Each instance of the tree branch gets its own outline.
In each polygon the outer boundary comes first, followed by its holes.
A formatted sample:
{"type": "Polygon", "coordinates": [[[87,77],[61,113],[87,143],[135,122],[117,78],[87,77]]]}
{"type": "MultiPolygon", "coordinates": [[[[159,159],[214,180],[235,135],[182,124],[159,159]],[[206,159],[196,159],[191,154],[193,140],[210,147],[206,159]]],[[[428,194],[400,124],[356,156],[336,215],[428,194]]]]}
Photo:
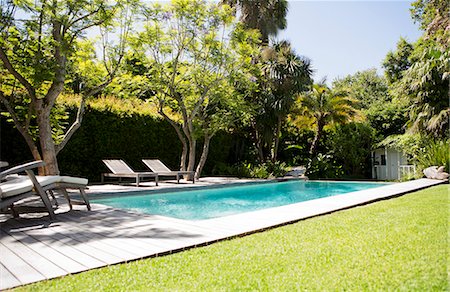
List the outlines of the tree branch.
{"type": "Polygon", "coordinates": [[[24,86],[33,102],[35,102],[37,98],[36,97],[35,90],[33,86],[18,72],[14,69],[6,54],[3,49],[4,48],[0,48],[0,59],[3,63],[6,69],[24,86]]]}
{"type": "MultiPolygon", "coordinates": [[[[4,95],[2,91],[0,91],[0,99],[1,101],[5,106],[8,112],[13,120],[15,126],[24,138],[28,146],[33,153],[34,157],[35,156],[37,149],[33,140],[30,134],[28,133],[27,128],[22,125],[13,108],[7,99],[4,95]]],[[[39,154],[38,151],[37,154],[39,154]]]]}
{"type": "Polygon", "coordinates": [[[56,156],[62,150],[73,135],[80,127],[81,125],[85,110],[85,99],[86,98],[82,97],[80,105],[77,112],[76,120],[74,121],[69,129],[64,136],[62,141],[57,145],[55,146],[56,156]]]}

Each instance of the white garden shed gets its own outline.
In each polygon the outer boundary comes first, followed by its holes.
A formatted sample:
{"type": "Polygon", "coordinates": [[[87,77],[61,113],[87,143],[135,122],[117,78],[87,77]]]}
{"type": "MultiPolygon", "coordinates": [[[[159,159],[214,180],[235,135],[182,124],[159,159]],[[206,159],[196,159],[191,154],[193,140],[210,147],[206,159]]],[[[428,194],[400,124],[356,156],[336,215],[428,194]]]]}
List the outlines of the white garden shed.
{"type": "Polygon", "coordinates": [[[397,180],[407,175],[414,174],[415,172],[415,165],[408,164],[408,158],[403,152],[398,150],[394,148],[384,147],[386,148],[379,148],[373,151],[372,152],[372,178],[380,180],[397,180]]]}

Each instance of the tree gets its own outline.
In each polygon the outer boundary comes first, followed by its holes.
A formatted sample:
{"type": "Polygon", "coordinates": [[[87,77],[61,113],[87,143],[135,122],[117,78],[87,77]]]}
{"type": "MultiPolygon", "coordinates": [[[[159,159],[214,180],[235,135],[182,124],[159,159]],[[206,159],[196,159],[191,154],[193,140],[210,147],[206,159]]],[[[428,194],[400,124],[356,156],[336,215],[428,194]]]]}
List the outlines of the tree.
{"type": "Polygon", "coordinates": [[[276,162],[282,126],[291,110],[297,95],[303,91],[305,91],[312,82],[312,69],[309,59],[297,55],[291,47],[290,43],[286,41],[282,41],[264,49],[261,54],[260,60],[261,72],[258,82],[259,87],[250,100],[256,110],[253,121],[254,138],[260,161],[263,162],[269,159],[276,162]]]}
{"type": "Polygon", "coordinates": [[[315,127],[315,135],[310,148],[309,152],[313,157],[316,153],[318,143],[321,138],[325,126],[331,123],[345,123],[349,121],[357,119],[359,115],[359,111],[355,108],[356,100],[347,96],[347,92],[339,92],[331,90],[324,84],[314,84],[308,92],[300,96],[298,107],[300,114],[312,119],[312,122],[315,127]]]}
{"type": "Polygon", "coordinates": [[[5,107],[8,115],[25,140],[33,155],[34,159],[39,160],[43,159],[46,163],[45,169],[40,170],[41,174],[59,174],[57,155],[80,126],[84,110],[85,99],[98,93],[110,82],[117,72],[123,51],[124,38],[130,18],[124,2],[109,3],[98,0],[70,1],[15,1],[3,0],[1,4],[0,49],[1,71],[0,84],[0,99],[5,107]],[[77,50],[88,44],[81,42],[88,30],[94,27],[100,27],[105,35],[113,26],[113,19],[117,14],[124,21],[119,38],[122,44],[113,48],[105,42],[103,48],[103,75],[97,77],[98,84],[87,83],[80,91],[83,96],[76,119],[65,132],[66,117],[57,106],[56,101],[70,81],[67,77],[70,72],[83,73],[77,66],[79,61],[87,62],[92,54],[77,50]]]}
{"type": "Polygon", "coordinates": [[[220,2],[230,5],[232,7],[237,7],[240,15],[240,20],[245,26],[245,28],[252,29],[257,29],[260,31],[261,35],[262,44],[267,45],[269,44],[269,36],[275,36],[279,30],[285,29],[287,25],[286,17],[288,10],[288,2],[285,0],[264,0],[260,1],[248,0],[224,0],[220,2]]]}
{"type": "MultiPolygon", "coordinates": [[[[414,20],[419,23],[424,32],[423,36],[414,44],[413,49],[407,59],[410,64],[393,80],[392,91],[397,98],[408,100],[410,116],[407,129],[412,133],[422,133],[439,138],[449,136],[448,129],[450,114],[450,109],[448,105],[449,96],[450,60],[450,15],[450,8],[447,1],[441,0],[418,0],[413,3],[411,11],[414,20]]],[[[388,56],[385,62],[385,67],[390,68],[396,61],[388,56]]]]}
{"type": "Polygon", "coordinates": [[[396,51],[390,51],[385,58],[383,62],[383,67],[385,71],[385,76],[387,80],[388,84],[392,84],[401,79],[404,72],[411,66],[411,62],[410,57],[412,52],[414,48],[412,44],[408,43],[404,38],[400,38],[397,44],[396,51]]]}
{"type": "Polygon", "coordinates": [[[374,133],[373,129],[369,124],[353,122],[342,125],[336,125],[327,137],[326,146],[330,153],[342,167],[344,174],[351,177],[371,177],[371,156],[372,146],[374,143],[374,133]]]}
{"type": "MultiPolygon", "coordinates": [[[[333,90],[349,92],[347,93],[358,101],[358,105],[370,124],[376,131],[379,139],[383,139],[390,135],[403,133],[404,126],[408,119],[407,114],[407,109],[408,105],[403,101],[398,99],[394,99],[390,93],[388,83],[384,77],[377,74],[376,69],[368,69],[370,70],[361,71],[338,80],[334,81],[332,85],[333,90]]],[[[391,54],[398,56],[397,52],[391,54]]],[[[396,66],[397,68],[401,66],[396,66]]]]}
{"type": "Polygon", "coordinates": [[[144,76],[148,79],[148,87],[144,90],[153,92],[158,105],[160,115],[173,126],[182,144],[182,152],[180,162],[180,169],[193,171],[196,165],[196,152],[198,136],[203,137],[203,153],[196,169],[198,178],[206,160],[211,138],[218,130],[228,128],[236,117],[230,108],[238,108],[242,98],[234,89],[234,83],[238,80],[249,83],[250,77],[246,69],[251,66],[252,55],[256,53],[255,43],[258,35],[247,32],[239,25],[235,23],[230,7],[225,5],[221,6],[201,0],[189,1],[179,0],[165,6],[154,4],[151,9],[144,8],[142,13],[145,18],[145,25],[142,31],[132,38],[135,54],[148,69],[144,76]]]}

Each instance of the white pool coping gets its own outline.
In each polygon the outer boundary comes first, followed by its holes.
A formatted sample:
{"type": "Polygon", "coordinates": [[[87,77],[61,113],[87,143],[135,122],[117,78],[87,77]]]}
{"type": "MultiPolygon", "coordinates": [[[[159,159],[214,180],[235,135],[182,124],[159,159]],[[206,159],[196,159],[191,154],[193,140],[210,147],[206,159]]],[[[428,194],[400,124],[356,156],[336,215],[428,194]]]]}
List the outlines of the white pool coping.
{"type": "Polygon", "coordinates": [[[395,183],[369,189],[328,197],[277,207],[249,212],[217,218],[197,221],[198,224],[212,226],[218,226],[231,229],[236,233],[240,231],[243,234],[250,233],[262,229],[272,228],[277,226],[295,222],[309,218],[338,211],[374,202],[399,196],[435,185],[442,184],[443,181],[424,179],[417,180],[399,183],[395,183]]]}

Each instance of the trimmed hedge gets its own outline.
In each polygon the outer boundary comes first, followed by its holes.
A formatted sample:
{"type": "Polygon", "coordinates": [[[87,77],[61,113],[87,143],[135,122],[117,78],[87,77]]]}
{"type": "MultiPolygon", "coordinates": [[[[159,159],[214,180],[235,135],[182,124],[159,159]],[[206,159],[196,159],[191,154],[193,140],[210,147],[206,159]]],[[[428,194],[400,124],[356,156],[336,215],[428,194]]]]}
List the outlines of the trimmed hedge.
{"type": "MultiPolygon", "coordinates": [[[[100,173],[108,171],[101,160],[108,158],[119,158],[125,160],[134,170],[147,170],[140,160],[144,158],[157,158],[164,162],[167,166],[173,169],[178,169],[181,152],[181,144],[173,128],[164,120],[147,115],[133,113],[125,116],[108,111],[103,111],[87,107],[81,127],[73,136],[66,146],[58,155],[58,161],[61,174],[86,177],[92,182],[100,181],[100,173]]],[[[34,160],[22,137],[16,129],[2,117],[1,122],[1,160],[7,161],[12,165],[34,160]]],[[[203,172],[204,175],[211,174],[216,164],[233,163],[233,149],[236,142],[232,135],[225,133],[219,133],[212,139],[209,156],[203,172]]],[[[202,148],[201,141],[198,145],[198,160],[202,148]]]]}

